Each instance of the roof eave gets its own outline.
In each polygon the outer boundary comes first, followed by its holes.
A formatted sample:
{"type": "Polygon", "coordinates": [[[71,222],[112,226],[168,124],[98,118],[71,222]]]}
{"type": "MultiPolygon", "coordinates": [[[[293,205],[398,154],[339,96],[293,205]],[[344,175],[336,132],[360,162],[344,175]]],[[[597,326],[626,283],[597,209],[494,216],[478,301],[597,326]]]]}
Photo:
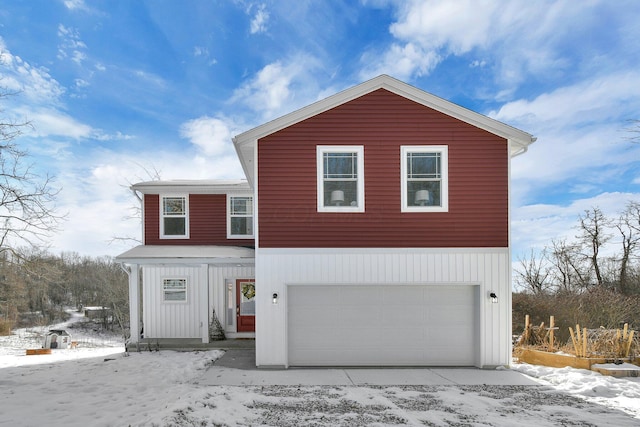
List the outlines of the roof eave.
{"type": "Polygon", "coordinates": [[[130,187],[133,191],[138,191],[144,194],[180,193],[199,194],[225,194],[234,193],[251,192],[251,188],[247,181],[242,180],[232,181],[185,180],[179,180],[177,181],[152,181],[136,183],[130,187]]]}

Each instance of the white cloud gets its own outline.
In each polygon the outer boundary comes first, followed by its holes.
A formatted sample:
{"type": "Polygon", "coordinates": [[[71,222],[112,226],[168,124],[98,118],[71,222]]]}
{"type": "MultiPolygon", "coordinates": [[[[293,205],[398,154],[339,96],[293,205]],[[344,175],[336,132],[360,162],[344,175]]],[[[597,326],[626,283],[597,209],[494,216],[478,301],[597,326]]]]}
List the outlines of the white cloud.
{"type": "MultiPolygon", "coordinates": [[[[573,43],[580,44],[582,39],[599,30],[597,23],[602,21],[601,15],[610,15],[619,23],[633,22],[634,18],[625,15],[625,7],[616,7],[607,2],[595,1],[581,3],[577,8],[572,0],[546,1],[536,1],[518,0],[506,2],[499,0],[408,0],[400,2],[387,2],[395,9],[396,21],[389,26],[389,32],[396,39],[381,52],[379,47],[367,52],[361,58],[366,70],[363,74],[368,77],[374,74],[371,70],[392,70],[399,77],[405,79],[430,73],[438,64],[450,55],[459,56],[481,53],[489,71],[494,73],[494,82],[508,95],[514,92],[514,88],[530,77],[543,80],[566,75],[572,72],[578,61],[585,63],[598,60],[586,50],[566,47],[573,43]],[[383,58],[378,67],[372,66],[376,58],[383,58]],[[403,63],[394,68],[395,61],[403,63]],[[422,55],[412,55],[417,51],[422,55]]],[[[616,46],[612,46],[606,53],[615,52],[616,46]]]]}
{"type": "Polygon", "coordinates": [[[61,42],[58,48],[58,59],[62,60],[63,59],[69,58],[74,62],[80,66],[87,56],[84,51],[88,48],[81,39],[77,29],[63,26],[61,23],[58,27],[58,35],[61,40],[61,42]]]}
{"type": "Polygon", "coordinates": [[[266,9],[266,4],[260,4],[257,8],[256,12],[250,24],[250,30],[251,34],[264,33],[267,29],[266,25],[269,19],[269,13],[266,9]]]}
{"type": "Polygon", "coordinates": [[[263,68],[252,78],[235,91],[230,102],[244,104],[250,109],[260,114],[259,121],[269,120],[287,113],[306,104],[315,100],[319,92],[317,76],[313,73],[319,66],[318,60],[308,55],[300,54],[283,61],[278,61],[267,65],[263,68]]]}
{"type": "Polygon", "coordinates": [[[59,105],[59,99],[65,92],[64,88],[54,79],[49,74],[48,70],[43,67],[34,67],[18,56],[12,55],[0,37],[0,78],[2,82],[2,86],[9,91],[19,92],[19,95],[12,99],[5,100],[14,103],[24,100],[28,102],[42,104],[55,105],[59,105]]]}
{"type": "Polygon", "coordinates": [[[466,52],[477,46],[485,45],[495,30],[492,26],[495,20],[495,15],[498,9],[504,13],[504,7],[498,2],[491,0],[457,0],[453,1],[431,0],[423,1],[413,0],[400,3],[398,22],[391,25],[390,31],[397,39],[413,41],[426,49],[438,49],[446,44],[451,52],[458,54],[466,52]]]}
{"type": "MultiPolygon", "coordinates": [[[[566,205],[542,204],[534,204],[520,207],[514,210],[512,221],[512,239],[514,256],[526,255],[530,249],[541,249],[551,244],[552,240],[558,240],[565,239],[572,242],[578,233],[577,227],[579,215],[583,215],[585,211],[597,207],[609,218],[613,219],[618,217],[630,201],[640,201],[640,192],[634,193],[606,192],[593,197],[577,199],[566,205]]],[[[619,250],[615,246],[620,243],[616,235],[610,242],[606,250],[610,252],[619,250]]]]}
{"type": "Polygon", "coordinates": [[[525,186],[545,185],[570,179],[575,189],[588,185],[602,185],[613,179],[640,159],[640,144],[632,144],[624,139],[624,125],[626,117],[640,110],[640,73],[630,72],[595,78],[539,95],[534,100],[518,100],[506,104],[497,111],[490,112],[489,116],[532,133],[539,138],[524,155],[513,160],[512,176],[515,183],[526,182],[525,186]]]}
{"type": "Polygon", "coordinates": [[[583,81],[571,86],[561,87],[552,92],[539,95],[533,100],[519,100],[505,104],[497,111],[490,112],[488,115],[498,120],[530,127],[535,125],[541,128],[564,126],[572,127],[598,121],[602,122],[614,118],[618,118],[622,111],[633,110],[633,106],[640,107],[640,74],[636,71],[611,74],[583,81]]]}
{"type": "Polygon", "coordinates": [[[85,6],[84,0],[64,0],[63,4],[69,9],[72,10],[81,10],[86,9],[86,4],[85,6]]]}
{"type": "Polygon", "coordinates": [[[207,48],[196,46],[193,50],[193,55],[196,57],[203,56],[207,57],[209,56],[209,52],[207,48]]]}
{"type": "Polygon", "coordinates": [[[33,135],[40,137],[52,136],[63,137],[68,137],[76,139],[87,138],[91,136],[93,132],[91,126],[82,123],[70,116],[57,110],[49,109],[39,109],[26,112],[33,126],[33,135]]]}
{"type": "Polygon", "coordinates": [[[414,75],[427,75],[436,67],[441,60],[441,56],[437,52],[428,50],[414,43],[408,43],[404,45],[394,44],[389,47],[387,51],[383,53],[365,52],[359,60],[364,65],[359,77],[363,80],[367,80],[381,74],[387,74],[395,77],[401,80],[408,80],[414,75]]]}
{"type": "Polygon", "coordinates": [[[101,130],[94,130],[91,136],[92,138],[101,141],[122,141],[131,140],[135,138],[135,137],[131,135],[125,134],[119,131],[113,134],[106,134],[101,130]]]}
{"type": "Polygon", "coordinates": [[[207,156],[213,156],[225,154],[233,154],[233,147],[231,139],[238,132],[238,128],[228,119],[216,117],[202,117],[197,119],[191,120],[183,124],[180,129],[181,136],[188,139],[196,146],[207,156]]]}

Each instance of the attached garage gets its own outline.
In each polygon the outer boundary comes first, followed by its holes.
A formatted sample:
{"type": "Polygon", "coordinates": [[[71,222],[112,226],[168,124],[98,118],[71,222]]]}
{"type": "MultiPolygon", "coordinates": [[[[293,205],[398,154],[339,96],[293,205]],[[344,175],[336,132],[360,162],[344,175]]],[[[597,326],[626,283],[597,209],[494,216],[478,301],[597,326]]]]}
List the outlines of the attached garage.
{"type": "Polygon", "coordinates": [[[402,284],[390,285],[368,285],[291,285],[287,287],[287,333],[289,366],[474,366],[479,364],[479,286],[471,284],[439,285],[402,284]]]}

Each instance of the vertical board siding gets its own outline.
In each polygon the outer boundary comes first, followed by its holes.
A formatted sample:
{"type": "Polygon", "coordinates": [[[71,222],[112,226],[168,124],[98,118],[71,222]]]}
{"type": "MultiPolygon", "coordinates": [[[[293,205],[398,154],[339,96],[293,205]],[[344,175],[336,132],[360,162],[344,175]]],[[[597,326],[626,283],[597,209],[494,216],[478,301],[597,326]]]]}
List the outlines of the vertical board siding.
{"type": "Polygon", "coordinates": [[[189,239],[160,239],[160,195],[146,194],[144,198],[145,230],[145,245],[229,245],[254,247],[254,239],[227,239],[227,202],[226,195],[213,195],[193,194],[189,195],[189,239]]]}
{"type": "Polygon", "coordinates": [[[200,267],[143,267],[143,304],[144,338],[201,338],[200,324],[202,317],[201,302],[202,298],[207,299],[206,276],[202,276],[200,267]],[[163,278],[187,278],[187,302],[163,302],[163,278]]]}
{"type": "Polygon", "coordinates": [[[508,247],[508,145],[504,139],[385,90],[380,89],[258,140],[258,189],[260,246],[265,248],[294,247],[508,247]],[[449,149],[449,213],[401,213],[400,149],[401,145],[447,145],[449,149]],[[316,190],[316,145],[364,145],[365,213],[317,213],[316,190]]]}
{"type": "Polygon", "coordinates": [[[478,366],[508,365],[510,361],[510,333],[508,325],[511,308],[510,302],[509,251],[503,248],[485,249],[462,249],[454,248],[434,250],[424,249],[376,249],[372,250],[344,249],[311,249],[305,250],[261,249],[256,261],[256,272],[259,287],[264,296],[257,298],[256,352],[258,365],[287,365],[286,291],[288,285],[348,284],[359,285],[419,284],[448,285],[474,285],[478,287],[479,345],[478,366]],[[282,296],[278,305],[272,304],[269,296],[273,291],[282,296]],[[493,304],[487,296],[491,290],[499,295],[499,304],[493,304]]]}

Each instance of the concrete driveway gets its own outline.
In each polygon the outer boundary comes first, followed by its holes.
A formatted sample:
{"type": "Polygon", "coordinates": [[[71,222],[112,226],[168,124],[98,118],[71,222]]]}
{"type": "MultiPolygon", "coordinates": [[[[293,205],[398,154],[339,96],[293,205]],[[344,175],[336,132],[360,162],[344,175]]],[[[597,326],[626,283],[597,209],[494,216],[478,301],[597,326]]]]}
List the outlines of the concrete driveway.
{"type": "Polygon", "coordinates": [[[208,369],[200,381],[202,385],[254,386],[259,385],[348,386],[371,385],[376,386],[409,385],[515,385],[521,386],[540,385],[535,380],[523,374],[507,369],[485,370],[474,368],[310,368],[293,368],[278,370],[255,368],[255,349],[232,349],[226,351],[223,357],[217,360],[212,367],[208,369]]]}

